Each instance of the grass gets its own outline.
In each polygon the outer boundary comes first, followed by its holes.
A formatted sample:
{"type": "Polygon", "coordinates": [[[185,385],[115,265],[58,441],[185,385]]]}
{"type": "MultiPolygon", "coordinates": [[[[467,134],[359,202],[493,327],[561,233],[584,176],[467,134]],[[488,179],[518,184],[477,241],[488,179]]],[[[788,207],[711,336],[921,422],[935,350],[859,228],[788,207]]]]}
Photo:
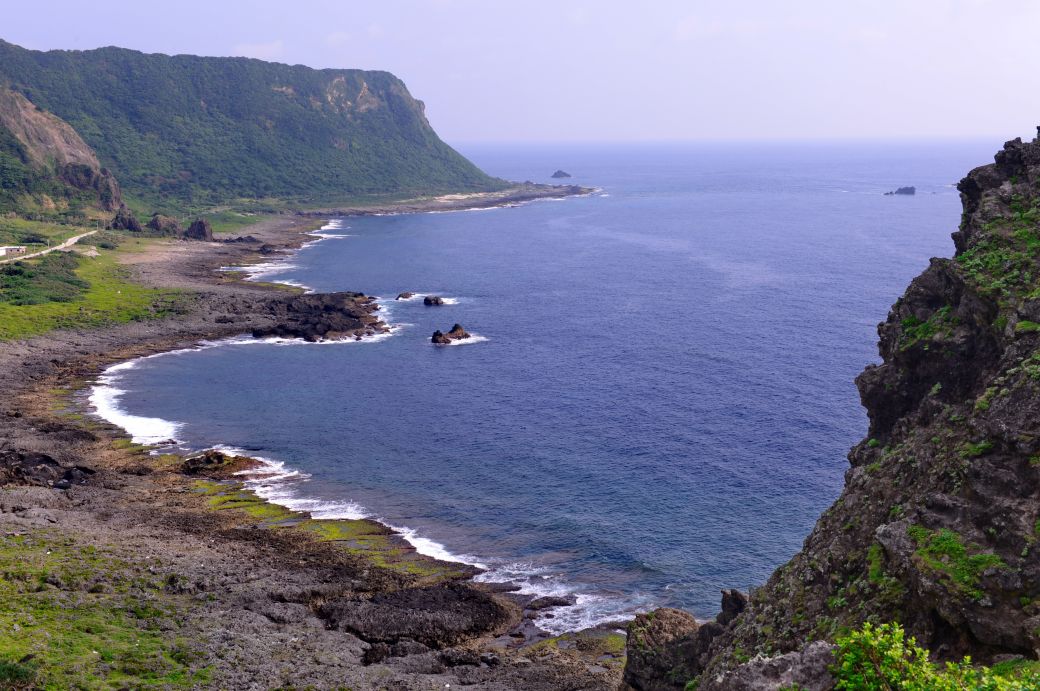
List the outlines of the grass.
{"type": "MultiPolygon", "coordinates": [[[[259,216],[254,213],[249,213],[230,210],[223,210],[202,214],[202,217],[209,221],[215,234],[235,232],[264,220],[265,216],[259,216]]],[[[193,218],[183,224],[186,229],[193,218]]]]}
{"type": "Polygon", "coordinates": [[[162,576],[128,564],[104,551],[38,530],[31,535],[0,537],[0,632],[0,688],[80,688],[99,689],[192,687],[206,682],[207,670],[198,668],[193,647],[178,636],[180,600],[164,591],[162,576]]]}
{"type": "Polygon", "coordinates": [[[943,529],[932,531],[920,525],[913,525],[908,528],[908,533],[918,546],[915,553],[916,561],[921,565],[944,576],[949,584],[956,590],[965,594],[976,600],[981,598],[983,593],[978,586],[982,573],[989,568],[1007,568],[1004,562],[997,554],[981,552],[978,546],[966,543],[960,535],[949,529],[943,529]]]}
{"type": "MultiPolygon", "coordinates": [[[[118,263],[117,256],[119,251],[103,251],[95,258],[81,257],[73,272],[76,279],[87,286],[65,301],[23,305],[0,303],[0,341],[27,338],[60,328],[75,328],[94,327],[160,317],[173,310],[178,293],[147,288],[129,281],[129,272],[118,263]]],[[[27,291],[38,296],[47,293],[44,288],[35,289],[30,286],[27,291]]],[[[23,262],[28,266],[38,266],[44,258],[23,262]]]]}
{"type": "Polygon", "coordinates": [[[59,244],[69,238],[86,232],[95,228],[27,220],[16,218],[0,218],[0,245],[26,245],[29,252],[37,251],[51,245],[59,244]]]}

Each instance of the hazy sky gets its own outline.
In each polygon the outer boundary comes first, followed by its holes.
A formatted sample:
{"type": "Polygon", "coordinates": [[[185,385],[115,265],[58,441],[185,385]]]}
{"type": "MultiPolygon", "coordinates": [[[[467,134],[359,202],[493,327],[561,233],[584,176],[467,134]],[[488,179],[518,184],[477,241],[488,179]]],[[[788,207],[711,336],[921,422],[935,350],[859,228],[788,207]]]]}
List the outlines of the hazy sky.
{"type": "Polygon", "coordinates": [[[994,135],[1031,137],[1040,121],[1040,0],[791,0],[761,1],[463,0],[300,0],[204,1],[5,1],[0,37],[34,49],[122,46],[151,52],[238,55],[320,67],[357,67],[389,70],[403,79],[416,97],[425,100],[431,123],[447,141],[725,139],[994,135]]]}

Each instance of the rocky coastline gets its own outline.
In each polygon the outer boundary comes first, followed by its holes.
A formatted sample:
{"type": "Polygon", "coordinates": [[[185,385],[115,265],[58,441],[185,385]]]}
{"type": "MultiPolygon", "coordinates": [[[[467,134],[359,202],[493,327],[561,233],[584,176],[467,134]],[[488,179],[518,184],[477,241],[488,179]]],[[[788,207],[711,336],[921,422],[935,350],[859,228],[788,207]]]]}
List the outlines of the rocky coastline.
{"type": "MultiPolygon", "coordinates": [[[[243,485],[240,473],[268,473],[257,459],[211,451],[187,457],[133,444],[122,430],[92,417],[81,392],[105,367],[121,361],[247,333],[259,338],[362,338],[386,330],[373,299],[360,293],[308,294],[287,287],[242,280],[242,274],[219,269],[268,261],[271,253],[299,248],[319,224],[307,214],[277,217],[245,229],[256,242],[192,242],[161,240],[128,259],[128,268],[143,284],[182,291],[172,316],[88,331],[57,331],[26,341],[0,343],[0,439],[0,549],[58,549],[103,557],[90,584],[57,577],[51,586],[55,598],[110,602],[122,591],[114,584],[135,574],[154,586],[134,586],[133,598],[175,615],[155,615],[155,626],[174,628],[183,644],[186,670],[206,675],[206,685],[234,688],[267,688],[271,686],[428,689],[464,685],[480,689],[616,689],[624,659],[624,638],[612,626],[553,638],[533,625],[532,616],[546,608],[571,603],[520,595],[512,585],[474,583],[475,567],[423,557],[390,528],[369,520],[322,520],[263,501],[243,485]]],[[[514,193],[470,201],[479,208],[523,202],[514,193]]],[[[433,209],[408,205],[380,207],[379,214],[433,209]]]]}

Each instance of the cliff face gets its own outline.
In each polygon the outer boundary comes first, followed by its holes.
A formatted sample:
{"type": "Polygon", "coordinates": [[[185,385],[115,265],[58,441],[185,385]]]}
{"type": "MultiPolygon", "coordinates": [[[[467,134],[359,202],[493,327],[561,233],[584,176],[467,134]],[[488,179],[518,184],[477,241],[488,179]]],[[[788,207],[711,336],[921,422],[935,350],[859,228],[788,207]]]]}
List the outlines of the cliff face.
{"type": "Polygon", "coordinates": [[[95,153],[67,122],[38,108],[21,94],[9,89],[0,88],[0,211],[30,207],[55,208],[77,201],[111,211],[120,205],[120,190],[113,176],[101,166],[95,153]]]}
{"type": "MultiPolygon", "coordinates": [[[[870,436],[851,450],[844,492],[820,519],[799,553],[753,593],[742,614],[710,636],[691,629],[674,632],[657,650],[662,659],[674,660],[677,649],[688,651],[665,672],[630,669],[626,679],[634,689],[677,688],[699,676],[701,689],[731,688],[764,662],[747,660],[757,655],[776,656],[773,665],[804,673],[809,658],[825,678],[826,656],[805,647],[812,641],[828,641],[866,621],[898,621],[940,660],[968,655],[984,664],[1005,653],[1036,659],[1040,653],[1040,309],[1040,142],[1009,141],[992,164],[976,168],[959,185],[964,209],[953,259],[933,259],[879,326],[881,365],[868,367],[856,381],[870,420],[870,436]]],[[[806,688],[826,688],[826,682],[800,680],[806,688]]]]}
{"type": "Polygon", "coordinates": [[[0,40],[0,79],[35,103],[70,123],[130,192],[142,197],[169,195],[201,201],[225,201],[236,197],[344,200],[354,195],[500,189],[502,182],[488,176],[440,140],[425,117],[423,104],[412,97],[400,79],[384,71],[322,70],[244,59],[148,54],[116,48],[81,51],[31,51],[0,40]]]}

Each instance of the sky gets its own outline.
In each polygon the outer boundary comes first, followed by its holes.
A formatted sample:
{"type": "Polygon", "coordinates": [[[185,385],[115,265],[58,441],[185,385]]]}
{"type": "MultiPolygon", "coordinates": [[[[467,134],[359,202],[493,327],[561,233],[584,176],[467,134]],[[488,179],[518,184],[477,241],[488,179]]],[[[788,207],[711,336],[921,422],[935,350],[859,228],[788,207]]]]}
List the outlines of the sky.
{"type": "Polygon", "coordinates": [[[433,127],[449,142],[567,142],[1001,136],[1033,137],[1040,120],[1040,0],[669,0],[630,2],[607,0],[286,0],[145,2],[141,0],[6,0],[0,38],[32,49],[87,49],[111,44],[151,52],[251,57],[312,67],[386,69],[403,79],[414,96],[424,101],[433,127]]]}

